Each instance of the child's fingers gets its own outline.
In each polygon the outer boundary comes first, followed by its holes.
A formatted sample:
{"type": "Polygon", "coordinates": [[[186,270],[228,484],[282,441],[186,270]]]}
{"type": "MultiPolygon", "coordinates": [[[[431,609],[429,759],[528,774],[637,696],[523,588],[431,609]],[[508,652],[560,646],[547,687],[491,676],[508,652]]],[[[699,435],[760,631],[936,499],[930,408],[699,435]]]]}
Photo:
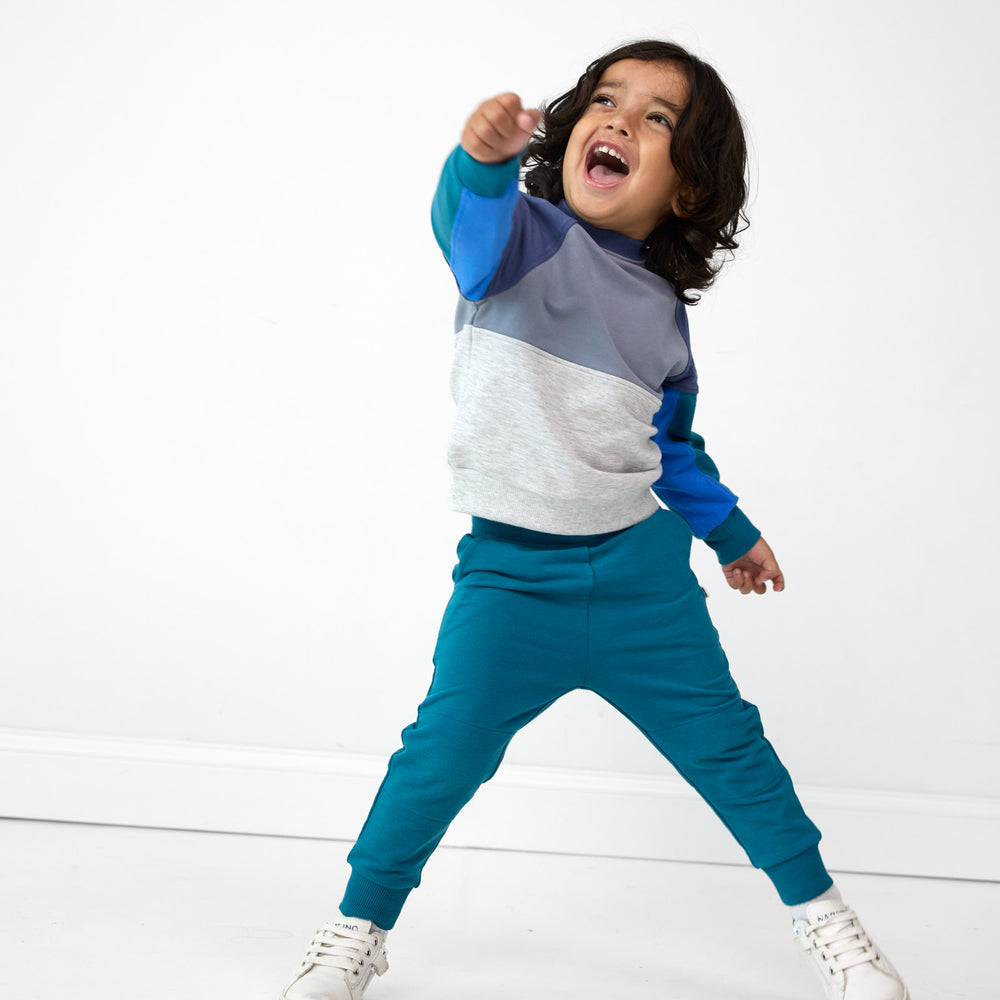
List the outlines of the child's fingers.
{"type": "Polygon", "coordinates": [[[518,115],[523,109],[520,96],[512,91],[482,102],[481,108],[488,113],[515,123],[518,115]]]}
{"type": "Polygon", "coordinates": [[[517,123],[520,128],[526,137],[530,136],[538,126],[541,118],[541,112],[537,109],[524,109],[517,114],[517,123]]]}
{"type": "Polygon", "coordinates": [[[537,123],[537,111],[523,108],[520,96],[511,92],[496,97],[483,103],[481,109],[490,122],[496,127],[498,133],[505,137],[517,132],[531,131],[537,123]]]}
{"type": "Polygon", "coordinates": [[[506,94],[486,102],[480,108],[478,114],[473,116],[472,123],[479,138],[493,148],[505,146],[510,138],[518,135],[523,131],[518,122],[518,117],[523,111],[519,97],[514,94],[506,94]]]}
{"type": "Polygon", "coordinates": [[[490,99],[479,106],[467,122],[462,138],[462,145],[471,156],[483,162],[499,162],[510,158],[518,153],[538,123],[540,112],[523,109],[518,94],[508,93],[490,99]]]}
{"type": "Polygon", "coordinates": [[[730,587],[744,595],[752,593],[762,595],[767,592],[767,581],[771,581],[773,589],[778,592],[784,589],[784,579],[780,571],[774,574],[767,571],[756,573],[744,568],[737,568],[726,571],[725,576],[730,587]]]}

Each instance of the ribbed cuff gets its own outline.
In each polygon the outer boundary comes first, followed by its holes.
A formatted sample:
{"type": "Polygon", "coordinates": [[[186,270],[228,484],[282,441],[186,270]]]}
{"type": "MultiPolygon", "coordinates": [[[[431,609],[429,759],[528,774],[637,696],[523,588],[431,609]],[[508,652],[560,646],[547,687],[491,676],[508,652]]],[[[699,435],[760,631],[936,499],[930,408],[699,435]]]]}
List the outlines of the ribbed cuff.
{"type": "Polygon", "coordinates": [[[352,873],[340,906],[340,911],[343,915],[371,921],[384,930],[392,929],[397,920],[411,889],[391,889],[374,882],[356,873],[352,873]]]}
{"type": "Polygon", "coordinates": [[[455,159],[454,163],[458,177],[463,186],[478,195],[486,197],[500,197],[505,193],[511,182],[519,177],[520,161],[518,156],[499,163],[483,163],[475,159],[460,146],[454,152],[455,159]]]}
{"type": "Polygon", "coordinates": [[[761,536],[760,532],[738,507],[734,507],[724,521],[705,536],[705,541],[716,553],[719,563],[723,565],[733,562],[747,553],[761,536]]]}
{"type": "Polygon", "coordinates": [[[818,846],[809,849],[788,861],[763,869],[774,885],[783,903],[792,906],[811,900],[822,894],[833,885],[833,881],[826,870],[818,846]]]}

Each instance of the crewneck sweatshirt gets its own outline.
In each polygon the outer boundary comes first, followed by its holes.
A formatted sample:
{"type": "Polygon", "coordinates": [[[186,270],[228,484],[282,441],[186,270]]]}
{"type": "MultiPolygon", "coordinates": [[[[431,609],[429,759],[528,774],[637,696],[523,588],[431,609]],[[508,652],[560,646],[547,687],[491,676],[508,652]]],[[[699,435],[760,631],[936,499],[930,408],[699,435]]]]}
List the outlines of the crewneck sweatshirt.
{"type": "Polygon", "coordinates": [[[480,164],[459,147],[448,158],[434,199],[432,217],[435,235],[458,285],[452,391],[457,409],[448,455],[452,476],[452,506],[458,511],[536,531],[572,535],[605,533],[638,524],[663,505],[677,512],[726,564],[744,555],[761,535],[740,509],[692,427],[698,384],[685,308],[668,281],[645,268],[640,241],[586,224],[564,204],[556,205],[519,191],[517,158],[500,164],[480,164]]]}

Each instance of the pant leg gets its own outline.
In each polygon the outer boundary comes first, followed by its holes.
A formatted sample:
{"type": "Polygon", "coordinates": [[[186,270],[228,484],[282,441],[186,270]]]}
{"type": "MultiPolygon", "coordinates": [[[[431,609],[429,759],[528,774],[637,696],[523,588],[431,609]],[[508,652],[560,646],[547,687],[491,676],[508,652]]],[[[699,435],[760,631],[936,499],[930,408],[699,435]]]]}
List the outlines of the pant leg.
{"type": "Polygon", "coordinates": [[[821,833],[804,813],[788,774],[765,735],[757,708],[742,699],[708,614],[704,595],[689,566],[690,531],[679,517],[664,510],[594,552],[596,584],[592,609],[590,686],[631,719],[713,809],[748,854],[752,864],[767,871],[784,901],[794,904],[821,894],[831,883],[817,852],[821,833]]]}
{"type": "Polygon", "coordinates": [[[349,857],[352,873],[341,908],[344,913],[369,919],[385,929],[392,927],[410,891],[419,884],[422,869],[456,814],[495,772],[513,735],[566,691],[579,686],[586,645],[587,599],[591,578],[586,559],[569,550],[551,552],[486,537],[465,536],[460,545],[454,592],[444,615],[435,652],[433,681],[413,724],[402,733],[403,746],[393,757],[365,824],[349,857]]]}

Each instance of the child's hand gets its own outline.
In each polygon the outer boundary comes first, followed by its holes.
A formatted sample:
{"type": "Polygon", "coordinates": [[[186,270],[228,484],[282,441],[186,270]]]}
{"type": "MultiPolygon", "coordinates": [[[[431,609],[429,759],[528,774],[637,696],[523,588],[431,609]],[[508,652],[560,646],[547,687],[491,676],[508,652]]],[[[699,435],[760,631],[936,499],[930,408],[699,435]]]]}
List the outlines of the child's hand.
{"type": "Polygon", "coordinates": [[[766,591],[766,584],[770,579],[774,592],[780,592],[785,588],[784,579],[773,552],[764,539],[760,538],[750,551],[739,559],[722,567],[723,572],[730,587],[745,595],[751,592],[763,595],[766,591]]]}
{"type": "Polygon", "coordinates": [[[523,109],[518,94],[508,93],[489,99],[479,106],[466,123],[461,140],[462,148],[477,161],[484,163],[499,163],[510,159],[520,153],[540,121],[541,113],[536,109],[523,109]]]}

